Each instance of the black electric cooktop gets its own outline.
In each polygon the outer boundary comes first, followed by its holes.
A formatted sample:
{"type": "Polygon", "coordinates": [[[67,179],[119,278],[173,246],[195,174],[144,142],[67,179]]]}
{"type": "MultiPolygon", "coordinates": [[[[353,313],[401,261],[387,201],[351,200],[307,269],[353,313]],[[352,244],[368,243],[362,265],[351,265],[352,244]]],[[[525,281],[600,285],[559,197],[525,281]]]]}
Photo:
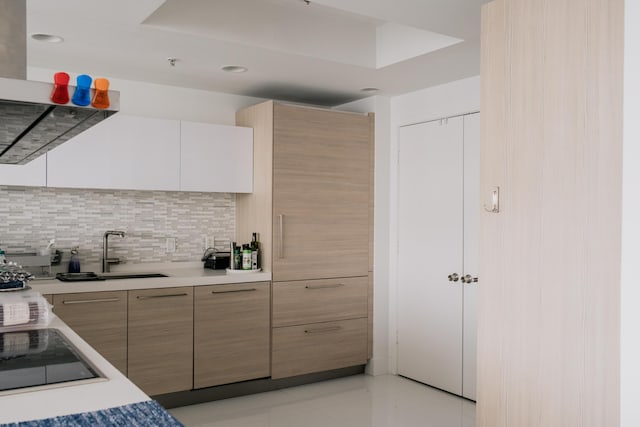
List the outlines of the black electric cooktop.
{"type": "Polygon", "coordinates": [[[79,351],[73,347],[60,331],[56,329],[43,329],[6,332],[0,334],[0,392],[38,386],[59,385],[70,382],[98,378],[102,377],[101,373],[85,360],[79,351]]]}

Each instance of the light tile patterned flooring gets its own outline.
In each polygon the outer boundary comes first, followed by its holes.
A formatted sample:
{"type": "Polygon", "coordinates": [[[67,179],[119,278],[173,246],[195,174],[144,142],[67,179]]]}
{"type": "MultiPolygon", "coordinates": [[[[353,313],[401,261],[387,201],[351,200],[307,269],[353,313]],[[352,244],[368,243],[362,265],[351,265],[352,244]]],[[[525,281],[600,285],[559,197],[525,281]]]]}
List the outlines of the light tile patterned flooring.
{"type": "Polygon", "coordinates": [[[171,413],[187,427],[414,427],[475,427],[475,403],[398,376],[390,375],[375,376],[358,375],[349,377],[275,391],[172,409],[171,413]]]}

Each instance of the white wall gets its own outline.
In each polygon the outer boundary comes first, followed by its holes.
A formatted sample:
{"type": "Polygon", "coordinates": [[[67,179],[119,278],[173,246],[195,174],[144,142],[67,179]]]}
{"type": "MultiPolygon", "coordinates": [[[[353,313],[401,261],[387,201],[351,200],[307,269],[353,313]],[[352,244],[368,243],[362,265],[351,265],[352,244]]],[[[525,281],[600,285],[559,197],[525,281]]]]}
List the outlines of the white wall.
{"type": "Polygon", "coordinates": [[[638,386],[640,380],[640,312],[637,305],[640,298],[640,286],[637,279],[640,235],[640,194],[638,190],[640,181],[640,123],[638,119],[640,114],[640,58],[637,54],[640,50],[640,28],[637,24],[640,20],[640,2],[636,0],[625,0],[625,41],[624,119],[623,164],[623,199],[622,246],[621,299],[621,427],[640,427],[640,411],[638,386]]]}
{"type": "Polygon", "coordinates": [[[374,325],[373,357],[367,367],[367,372],[372,375],[384,374],[389,372],[389,358],[388,335],[389,313],[389,185],[390,109],[390,101],[388,97],[376,96],[336,107],[338,110],[364,113],[375,112],[375,147],[374,210],[374,325]]]}
{"type": "MultiPolygon", "coordinates": [[[[110,81],[110,90],[120,91],[120,112],[132,115],[228,125],[235,125],[235,112],[243,107],[259,103],[264,99],[214,92],[142,82],[112,78],[107,77],[110,81]]],[[[52,82],[53,76],[58,70],[28,67],[27,72],[27,79],[48,82],[52,82]]],[[[75,78],[80,73],[67,71],[71,77],[70,84],[75,85],[75,78]]]]}
{"type": "Polygon", "coordinates": [[[389,191],[389,241],[387,258],[389,259],[389,330],[388,342],[389,350],[389,371],[397,374],[397,354],[396,350],[397,332],[397,249],[398,242],[397,229],[397,193],[398,133],[401,126],[429,121],[435,119],[480,111],[480,77],[477,76],[391,98],[390,113],[390,141],[388,162],[389,166],[389,180],[387,184],[389,191]]]}

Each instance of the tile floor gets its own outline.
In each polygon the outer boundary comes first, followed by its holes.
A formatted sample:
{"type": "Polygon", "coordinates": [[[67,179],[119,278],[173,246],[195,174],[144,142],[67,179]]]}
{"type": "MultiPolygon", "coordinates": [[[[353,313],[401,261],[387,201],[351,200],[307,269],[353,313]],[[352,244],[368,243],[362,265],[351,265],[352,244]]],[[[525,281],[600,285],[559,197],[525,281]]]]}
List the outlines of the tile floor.
{"type": "Polygon", "coordinates": [[[471,402],[407,379],[392,375],[375,376],[358,375],[350,377],[242,397],[171,409],[171,413],[187,427],[414,427],[475,427],[475,404],[471,402]]]}

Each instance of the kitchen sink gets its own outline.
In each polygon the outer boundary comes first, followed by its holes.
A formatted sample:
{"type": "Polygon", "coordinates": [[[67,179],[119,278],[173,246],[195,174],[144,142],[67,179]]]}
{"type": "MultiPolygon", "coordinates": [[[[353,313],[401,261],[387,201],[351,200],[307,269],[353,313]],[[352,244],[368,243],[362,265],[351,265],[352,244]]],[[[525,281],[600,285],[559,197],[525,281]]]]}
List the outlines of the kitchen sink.
{"type": "Polygon", "coordinates": [[[61,281],[68,282],[97,281],[129,279],[146,278],[155,278],[168,277],[167,275],[160,273],[123,273],[121,274],[115,273],[97,274],[93,272],[85,272],[81,273],[57,273],[56,278],[61,281]]]}
{"type": "Polygon", "coordinates": [[[147,278],[155,278],[168,277],[167,275],[160,273],[143,273],[117,274],[110,273],[99,276],[106,280],[117,279],[126,279],[147,278]]]}

